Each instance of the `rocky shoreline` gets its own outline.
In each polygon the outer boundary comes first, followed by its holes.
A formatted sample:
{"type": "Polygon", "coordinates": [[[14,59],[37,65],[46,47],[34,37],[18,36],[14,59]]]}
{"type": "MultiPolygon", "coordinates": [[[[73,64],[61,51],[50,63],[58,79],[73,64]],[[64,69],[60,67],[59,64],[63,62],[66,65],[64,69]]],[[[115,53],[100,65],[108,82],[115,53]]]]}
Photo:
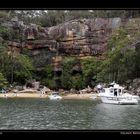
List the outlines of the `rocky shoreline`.
{"type": "Polygon", "coordinates": [[[136,78],[138,79],[131,80],[127,80],[126,82],[127,88],[129,92],[135,94],[135,95],[139,95],[140,97],[140,78],[136,78]]]}
{"type": "MultiPolygon", "coordinates": [[[[21,90],[15,89],[6,93],[2,93],[0,94],[0,98],[16,98],[14,97],[23,98],[48,98],[49,95],[51,95],[51,93],[55,92],[55,91],[48,88],[44,86],[44,87],[40,89],[30,88],[26,88],[21,90]]],[[[61,97],[62,95],[63,99],[90,99],[94,96],[97,100],[99,98],[98,95],[96,88],[90,88],[89,86],[86,88],[81,90],[77,90],[73,89],[69,90],[59,89],[58,91],[61,97]]],[[[140,80],[138,77],[137,79],[131,80],[126,81],[125,85],[124,86],[126,92],[131,94],[134,95],[139,95],[140,97],[140,80]]]]}
{"type": "MultiPolygon", "coordinates": [[[[33,93],[8,93],[4,94],[0,94],[0,98],[49,98],[47,97],[51,94],[47,94],[33,93]]],[[[66,95],[62,95],[60,94],[62,97],[62,99],[91,99],[92,96],[95,96],[97,100],[98,98],[98,94],[94,93],[96,94],[91,93],[93,94],[89,93],[83,94],[74,94],[70,93],[66,95]]]]}

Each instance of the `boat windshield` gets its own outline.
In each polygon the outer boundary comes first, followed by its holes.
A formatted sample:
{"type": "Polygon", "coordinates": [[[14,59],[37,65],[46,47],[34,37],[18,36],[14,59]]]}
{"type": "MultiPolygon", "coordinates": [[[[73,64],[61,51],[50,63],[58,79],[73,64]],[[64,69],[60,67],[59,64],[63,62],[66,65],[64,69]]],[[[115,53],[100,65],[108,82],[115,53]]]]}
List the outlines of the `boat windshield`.
{"type": "Polygon", "coordinates": [[[110,93],[114,93],[112,92],[114,91],[112,87],[110,90],[110,93]]]}
{"type": "Polygon", "coordinates": [[[54,92],[54,93],[51,94],[53,95],[59,95],[59,93],[58,92],[54,92]]]}

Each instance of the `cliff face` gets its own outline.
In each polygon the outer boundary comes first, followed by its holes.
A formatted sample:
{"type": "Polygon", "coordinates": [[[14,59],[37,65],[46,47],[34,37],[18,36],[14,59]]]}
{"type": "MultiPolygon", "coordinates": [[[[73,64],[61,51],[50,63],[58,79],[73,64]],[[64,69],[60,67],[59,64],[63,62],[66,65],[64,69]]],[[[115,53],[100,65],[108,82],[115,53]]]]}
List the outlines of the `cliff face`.
{"type": "Polygon", "coordinates": [[[81,57],[88,56],[100,56],[106,51],[107,43],[108,38],[112,30],[113,29],[119,27],[121,24],[121,19],[119,18],[107,19],[97,18],[95,19],[89,19],[75,20],[64,23],[57,26],[52,27],[48,28],[36,27],[31,26],[25,29],[26,43],[25,47],[29,49],[31,53],[30,52],[31,56],[36,58],[36,62],[35,60],[36,66],[40,67],[49,62],[53,64],[55,70],[58,70],[60,66],[60,56],[77,56],[81,57]]]}
{"type": "Polygon", "coordinates": [[[85,19],[81,20],[77,20],[66,23],[63,24],[56,27],[49,28],[48,35],[57,40],[58,40],[58,50],[59,54],[64,55],[73,55],[84,56],[93,55],[93,56],[97,55],[101,55],[106,49],[107,41],[108,37],[112,30],[114,28],[118,26],[119,26],[120,19],[85,19]],[[116,25],[112,22],[116,21],[116,25]]]}
{"type": "MultiPolygon", "coordinates": [[[[93,19],[87,19],[75,20],[64,23],[57,26],[52,27],[48,28],[44,28],[33,24],[27,26],[22,23],[24,22],[13,20],[9,22],[3,23],[2,22],[2,26],[8,27],[13,29],[17,34],[21,35],[23,36],[19,39],[12,39],[8,43],[10,47],[14,47],[20,51],[22,47],[23,48],[27,48],[28,50],[28,54],[33,58],[35,66],[39,68],[43,67],[46,64],[53,64],[54,68],[55,71],[60,70],[60,62],[62,61],[62,57],[65,56],[79,56],[77,57],[94,56],[101,57],[103,53],[107,50],[107,42],[112,30],[118,27],[123,24],[125,24],[123,20],[119,18],[105,18],[107,19],[100,18],[97,18],[93,19]]],[[[126,20],[125,23],[127,22],[126,20]]]]}
{"type": "Polygon", "coordinates": [[[65,23],[54,27],[38,29],[38,35],[36,36],[33,29],[29,28],[25,30],[26,34],[26,38],[28,41],[26,42],[27,48],[30,49],[48,48],[51,52],[56,52],[61,55],[76,55],[80,56],[93,55],[99,55],[103,53],[106,49],[107,41],[110,34],[112,30],[113,29],[120,26],[121,22],[121,19],[117,18],[113,18],[115,19],[90,19],[76,20],[65,23]],[[31,39],[33,39],[33,41],[29,41],[31,39]]]}

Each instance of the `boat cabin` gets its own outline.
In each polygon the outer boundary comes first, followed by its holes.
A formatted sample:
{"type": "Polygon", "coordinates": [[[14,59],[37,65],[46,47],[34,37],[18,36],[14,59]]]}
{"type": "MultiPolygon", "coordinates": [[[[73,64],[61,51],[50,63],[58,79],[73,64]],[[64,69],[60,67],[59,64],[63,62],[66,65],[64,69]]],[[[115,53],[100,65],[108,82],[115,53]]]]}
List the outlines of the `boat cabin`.
{"type": "Polygon", "coordinates": [[[102,92],[103,93],[108,94],[110,96],[118,96],[122,95],[123,91],[123,87],[120,86],[116,84],[117,85],[112,86],[108,88],[104,88],[102,92]]]}

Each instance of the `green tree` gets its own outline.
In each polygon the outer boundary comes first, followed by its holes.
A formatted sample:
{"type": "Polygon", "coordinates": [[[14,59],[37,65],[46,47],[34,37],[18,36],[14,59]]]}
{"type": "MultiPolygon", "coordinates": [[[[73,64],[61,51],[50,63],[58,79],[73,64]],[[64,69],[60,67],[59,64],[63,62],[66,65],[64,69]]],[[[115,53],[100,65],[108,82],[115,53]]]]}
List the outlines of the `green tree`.
{"type": "Polygon", "coordinates": [[[53,72],[53,67],[50,65],[46,65],[41,72],[40,78],[42,79],[40,79],[42,84],[48,87],[49,87],[53,88],[54,86],[53,72]]]}
{"type": "Polygon", "coordinates": [[[134,42],[137,42],[138,38],[140,34],[139,30],[135,31],[135,28],[138,28],[138,24],[130,23],[125,27],[121,27],[113,31],[113,34],[112,34],[108,43],[108,50],[105,55],[106,59],[102,62],[101,67],[99,67],[99,71],[97,75],[98,79],[104,79],[104,80],[109,82],[114,81],[122,83],[128,79],[134,79],[137,71],[136,68],[138,63],[136,64],[137,60],[138,62],[138,57],[135,56],[138,56],[135,48],[134,42]],[[131,30],[132,29],[134,30],[131,30]]]}
{"type": "Polygon", "coordinates": [[[22,84],[25,84],[26,81],[30,79],[32,79],[32,72],[34,69],[33,65],[32,65],[31,61],[28,56],[22,54],[18,54],[15,59],[14,66],[14,73],[13,71],[14,79],[12,79],[16,82],[18,82],[22,84]]]}
{"type": "Polygon", "coordinates": [[[91,58],[87,58],[83,60],[82,60],[81,64],[82,62],[82,68],[83,78],[85,85],[86,86],[91,85],[89,86],[94,86],[96,83],[97,78],[98,68],[99,67],[101,62],[99,61],[101,60],[97,60],[97,59],[93,57],[91,58]]]}
{"type": "Polygon", "coordinates": [[[16,82],[15,81],[20,83],[23,84],[24,84],[26,80],[31,78],[32,76],[33,66],[31,61],[28,56],[18,53],[13,49],[15,48],[10,48],[1,44],[0,47],[0,58],[1,70],[0,70],[10,83],[16,82]]]}
{"type": "Polygon", "coordinates": [[[7,86],[8,82],[4,77],[2,73],[0,73],[0,89],[5,88],[7,86]]]}
{"type": "Polygon", "coordinates": [[[68,89],[72,88],[72,77],[71,79],[72,73],[72,69],[76,59],[72,57],[66,57],[68,58],[64,58],[62,63],[63,67],[63,69],[61,77],[61,83],[63,88],[68,89]]]}
{"type": "Polygon", "coordinates": [[[72,88],[79,90],[79,89],[83,89],[84,87],[84,83],[83,78],[81,74],[75,74],[77,75],[73,75],[71,78],[72,88]]]}

